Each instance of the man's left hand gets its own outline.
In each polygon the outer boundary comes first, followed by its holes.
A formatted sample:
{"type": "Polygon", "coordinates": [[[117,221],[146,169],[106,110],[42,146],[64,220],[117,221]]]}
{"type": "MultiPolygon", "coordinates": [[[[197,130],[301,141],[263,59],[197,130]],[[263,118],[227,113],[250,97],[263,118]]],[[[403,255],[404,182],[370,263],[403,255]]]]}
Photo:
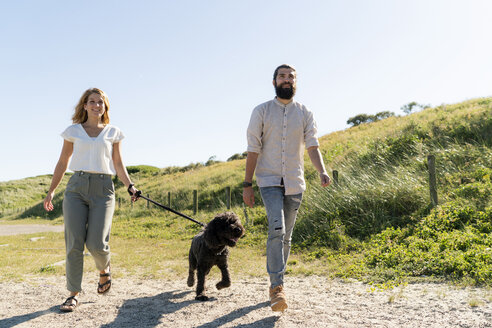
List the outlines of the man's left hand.
{"type": "Polygon", "coordinates": [[[327,173],[326,172],[322,172],[321,174],[320,172],[320,179],[322,187],[326,187],[330,185],[331,184],[331,180],[327,173]]]}

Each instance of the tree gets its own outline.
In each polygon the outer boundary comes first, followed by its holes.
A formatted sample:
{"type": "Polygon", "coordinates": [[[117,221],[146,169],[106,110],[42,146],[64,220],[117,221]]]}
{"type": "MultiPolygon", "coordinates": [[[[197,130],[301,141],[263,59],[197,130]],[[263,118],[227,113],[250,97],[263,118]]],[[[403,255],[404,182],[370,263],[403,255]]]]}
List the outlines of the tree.
{"type": "Polygon", "coordinates": [[[375,116],[375,121],[376,121],[388,118],[396,115],[395,114],[394,112],[387,111],[384,111],[377,113],[373,116],[375,116]]]}
{"type": "Polygon", "coordinates": [[[351,124],[352,126],[356,126],[361,124],[364,123],[369,123],[374,122],[390,117],[395,116],[394,112],[387,111],[383,111],[381,112],[374,114],[376,115],[363,114],[359,114],[355,116],[348,119],[347,124],[351,124]]]}
{"type": "Polygon", "coordinates": [[[415,109],[425,109],[430,107],[430,105],[419,104],[416,102],[411,102],[405,105],[400,108],[405,114],[409,114],[415,109]]]}
{"type": "Polygon", "coordinates": [[[375,117],[371,115],[365,114],[359,114],[355,116],[350,118],[347,120],[347,124],[351,124],[353,126],[357,126],[363,123],[372,122],[373,122],[375,117]]]}
{"type": "Polygon", "coordinates": [[[227,161],[228,162],[230,161],[243,159],[247,157],[247,152],[243,152],[242,154],[240,153],[235,154],[228,158],[227,161]]]}
{"type": "Polygon", "coordinates": [[[213,165],[213,164],[221,162],[215,159],[218,158],[214,155],[210,157],[204,165],[207,166],[213,165]]]}

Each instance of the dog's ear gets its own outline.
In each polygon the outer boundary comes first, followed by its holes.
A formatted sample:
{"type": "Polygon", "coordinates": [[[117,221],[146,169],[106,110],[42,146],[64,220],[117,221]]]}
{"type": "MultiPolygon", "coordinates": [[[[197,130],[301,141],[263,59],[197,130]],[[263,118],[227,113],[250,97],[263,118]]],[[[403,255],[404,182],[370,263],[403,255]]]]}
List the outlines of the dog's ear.
{"type": "Polygon", "coordinates": [[[205,228],[204,235],[204,240],[209,248],[214,248],[220,245],[220,241],[218,237],[219,237],[217,233],[218,225],[218,220],[219,219],[215,218],[207,224],[205,228]]]}

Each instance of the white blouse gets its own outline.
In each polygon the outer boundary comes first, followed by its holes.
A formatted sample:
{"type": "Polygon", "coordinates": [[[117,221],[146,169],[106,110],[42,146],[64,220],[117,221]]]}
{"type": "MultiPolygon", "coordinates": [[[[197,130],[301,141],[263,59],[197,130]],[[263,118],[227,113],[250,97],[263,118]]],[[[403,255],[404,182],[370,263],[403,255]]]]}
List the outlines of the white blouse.
{"type": "Polygon", "coordinates": [[[61,135],[65,140],[74,143],[73,154],[68,168],[73,171],[82,171],[94,173],[100,173],[114,175],[116,174],[112,158],[113,144],[121,141],[125,137],[118,127],[110,125],[106,125],[96,138],[91,138],[84,129],[81,124],[73,124],[66,129],[61,135]]]}

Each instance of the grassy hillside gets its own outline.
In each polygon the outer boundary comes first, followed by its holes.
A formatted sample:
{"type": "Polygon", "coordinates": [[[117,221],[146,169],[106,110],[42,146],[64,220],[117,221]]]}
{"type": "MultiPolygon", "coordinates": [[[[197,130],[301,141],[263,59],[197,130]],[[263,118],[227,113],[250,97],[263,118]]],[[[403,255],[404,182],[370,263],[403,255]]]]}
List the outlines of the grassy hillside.
{"type": "Polygon", "coordinates": [[[356,127],[322,138],[322,149],[332,168],[340,171],[340,185],[328,190],[321,190],[314,185],[308,190],[294,239],[296,245],[307,248],[319,247],[339,250],[341,256],[361,256],[350,274],[367,274],[367,270],[385,279],[397,279],[410,276],[437,276],[488,284],[492,282],[492,212],[491,208],[492,202],[492,112],[491,99],[477,99],[458,104],[437,107],[403,117],[393,117],[385,120],[356,127]],[[427,157],[430,153],[436,156],[439,206],[431,211],[428,183],[427,157]]]}
{"type": "MultiPolygon", "coordinates": [[[[452,279],[471,284],[492,284],[492,98],[480,98],[453,105],[444,105],[401,117],[394,117],[329,134],[320,138],[321,150],[329,171],[339,171],[339,184],[328,188],[319,188],[316,173],[306,156],[306,174],[308,186],[293,237],[294,252],[305,262],[315,261],[335,275],[374,280],[391,281],[423,276],[452,279]],[[436,156],[439,205],[433,209],[430,204],[428,184],[427,157],[430,153],[436,156]]],[[[199,212],[196,216],[199,220],[208,221],[216,212],[225,210],[225,186],[231,186],[233,209],[245,219],[245,214],[255,224],[249,226],[248,244],[259,249],[263,249],[266,232],[265,213],[260,203],[255,209],[243,210],[240,183],[243,179],[245,159],[222,163],[192,164],[186,167],[160,169],[144,166],[130,168],[132,178],[143,192],[158,201],[167,204],[170,191],[172,207],[191,215],[193,190],[199,190],[199,212]]],[[[0,208],[3,217],[8,219],[31,218],[59,219],[60,211],[47,216],[39,205],[49,185],[50,175],[0,183],[0,189],[3,193],[0,208]]],[[[155,219],[169,214],[147,207],[145,202],[139,202],[131,210],[126,192],[118,183],[117,196],[122,198],[122,207],[116,211],[115,226],[118,221],[125,222],[125,227],[132,226],[130,230],[115,228],[115,234],[131,239],[132,231],[138,231],[145,238],[159,238],[158,227],[163,228],[155,219]]],[[[62,184],[55,200],[55,206],[60,209],[62,184]]]]}
{"type": "MultiPolygon", "coordinates": [[[[436,161],[440,204],[444,204],[454,200],[463,205],[468,205],[481,211],[492,204],[488,191],[492,164],[492,112],[491,99],[478,99],[454,105],[442,106],[403,117],[392,117],[385,120],[356,127],[321,138],[322,150],[330,167],[339,171],[340,177],[340,186],[321,193],[315,185],[307,192],[303,218],[311,216],[321,216],[332,221],[338,219],[345,220],[342,224],[348,235],[360,238],[365,238],[390,226],[403,226],[428,213],[430,203],[428,183],[427,156],[434,153],[436,161]]],[[[312,169],[307,173],[315,179],[316,172],[312,169]]]]}
{"type": "MultiPolygon", "coordinates": [[[[35,216],[40,216],[46,218],[52,219],[61,215],[61,206],[57,206],[56,210],[52,213],[48,214],[43,212],[42,201],[45,197],[51,183],[51,175],[40,176],[6,182],[0,182],[0,191],[2,195],[0,198],[0,218],[4,217],[19,218],[35,216]]],[[[66,174],[60,185],[54,198],[54,204],[61,204],[63,193],[70,174],[66,174]]]]}

